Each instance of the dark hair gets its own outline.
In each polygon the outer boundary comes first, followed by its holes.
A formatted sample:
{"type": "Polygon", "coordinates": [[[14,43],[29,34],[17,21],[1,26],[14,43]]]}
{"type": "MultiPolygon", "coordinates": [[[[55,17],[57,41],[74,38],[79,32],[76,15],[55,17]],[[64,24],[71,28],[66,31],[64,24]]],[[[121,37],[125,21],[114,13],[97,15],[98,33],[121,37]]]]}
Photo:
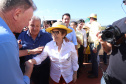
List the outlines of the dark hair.
{"type": "MultiPolygon", "coordinates": [[[[65,36],[67,35],[67,31],[68,30],[57,28],[61,33],[62,35],[65,34],[66,34],[65,36]]],[[[64,38],[65,38],[65,37],[64,37],[64,38]]]]}
{"type": "Polygon", "coordinates": [[[97,21],[97,18],[94,18],[92,17],[93,20],[97,21]]]}
{"type": "Polygon", "coordinates": [[[78,22],[78,24],[83,23],[81,22],[85,23],[86,22],[82,19],[81,18],[78,22]]]}
{"type": "Polygon", "coordinates": [[[57,29],[61,32],[62,36],[63,34],[67,34],[67,31],[64,29],[57,29]]]}
{"type": "Polygon", "coordinates": [[[34,11],[37,9],[36,5],[34,4],[32,0],[3,0],[1,4],[0,5],[2,5],[2,11],[6,12],[7,11],[11,10],[18,7],[24,8],[25,10],[31,7],[32,7],[34,11]]]}
{"type": "Polygon", "coordinates": [[[77,25],[77,22],[75,21],[70,22],[75,24],[73,25],[77,25]]]}
{"type": "Polygon", "coordinates": [[[50,22],[48,21],[43,22],[46,24],[49,24],[50,26],[50,22]]]}
{"type": "Polygon", "coordinates": [[[66,13],[62,15],[62,20],[65,15],[70,17],[68,18],[72,18],[71,17],[69,13],[66,13]]]}
{"type": "Polygon", "coordinates": [[[97,21],[97,18],[93,18],[93,19],[97,21]]]}

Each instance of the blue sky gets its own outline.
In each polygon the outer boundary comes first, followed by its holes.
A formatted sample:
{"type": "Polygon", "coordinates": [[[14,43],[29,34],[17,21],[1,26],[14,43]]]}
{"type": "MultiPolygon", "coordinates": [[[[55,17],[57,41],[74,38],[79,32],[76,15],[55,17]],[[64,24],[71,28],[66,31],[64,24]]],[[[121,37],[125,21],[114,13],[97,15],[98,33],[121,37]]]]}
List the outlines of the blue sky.
{"type": "MultiPolygon", "coordinates": [[[[123,10],[121,6],[123,0],[33,0],[37,7],[37,9],[34,13],[34,15],[39,16],[42,20],[49,19],[61,19],[63,14],[65,13],[69,13],[71,14],[71,18],[74,19],[84,19],[84,20],[92,13],[96,13],[98,17],[98,22],[102,25],[108,25],[113,23],[113,22],[126,16],[126,15],[123,10]]],[[[126,6],[124,4],[122,5],[125,10],[126,10],[126,6]]]]}

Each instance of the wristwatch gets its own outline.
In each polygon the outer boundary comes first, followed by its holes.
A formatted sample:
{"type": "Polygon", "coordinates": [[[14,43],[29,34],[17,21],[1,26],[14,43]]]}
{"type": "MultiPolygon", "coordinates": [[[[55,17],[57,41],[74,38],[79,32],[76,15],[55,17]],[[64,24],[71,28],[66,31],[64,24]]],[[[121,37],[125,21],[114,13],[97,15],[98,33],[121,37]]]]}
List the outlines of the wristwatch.
{"type": "Polygon", "coordinates": [[[31,50],[27,49],[28,55],[30,55],[30,51],[31,50]]]}

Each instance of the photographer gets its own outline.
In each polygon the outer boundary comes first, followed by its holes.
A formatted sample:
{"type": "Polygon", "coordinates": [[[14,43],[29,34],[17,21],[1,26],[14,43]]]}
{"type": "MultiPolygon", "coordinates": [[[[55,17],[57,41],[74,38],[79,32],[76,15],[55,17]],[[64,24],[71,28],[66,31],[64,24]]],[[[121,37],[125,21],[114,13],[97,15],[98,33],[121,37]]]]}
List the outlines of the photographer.
{"type": "Polygon", "coordinates": [[[109,63],[108,67],[106,71],[107,74],[109,79],[107,79],[107,83],[104,78],[105,77],[102,77],[101,82],[101,84],[126,84],[126,47],[125,38],[123,38],[124,41],[119,40],[123,37],[121,36],[125,36],[126,30],[126,25],[125,20],[126,22],[126,17],[124,18],[123,18],[117,21],[112,24],[113,27],[117,26],[119,28],[121,33],[120,36],[115,37],[116,39],[116,43],[119,42],[119,46],[115,46],[115,44],[107,42],[108,41],[103,41],[102,37],[101,37],[103,33],[97,33],[97,38],[98,36],[99,41],[103,47],[103,49],[106,53],[110,53],[111,52],[110,58],[109,59],[109,63]]]}

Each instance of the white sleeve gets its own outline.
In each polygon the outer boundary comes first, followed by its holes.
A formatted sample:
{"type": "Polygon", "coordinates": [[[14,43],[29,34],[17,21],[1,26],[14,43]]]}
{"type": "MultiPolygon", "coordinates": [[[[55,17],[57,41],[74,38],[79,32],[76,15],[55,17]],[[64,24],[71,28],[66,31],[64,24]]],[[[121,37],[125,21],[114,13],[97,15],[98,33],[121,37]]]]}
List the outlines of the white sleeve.
{"type": "Polygon", "coordinates": [[[78,58],[76,50],[74,45],[71,46],[72,51],[71,55],[71,59],[73,70],[73,71],[77,71],[79,67],[78,62],[78,58]]]}
{"type": "Polygon", "coordinates": [[[84,42],[84,47],[87,47],[87,37],[86,32],[85,30],[83,38],[84,42]]]}
{"type": "Polygon", "coordinates": [[[47,50],[48,52],[48,46],[45,46],[45,47],[41,54],[40,54],[33,58],[34,59],[35,59],[37,64],[36,65],[42,64],[40,63],[45,60],[47,58],[48,54],[47,50]]]}

